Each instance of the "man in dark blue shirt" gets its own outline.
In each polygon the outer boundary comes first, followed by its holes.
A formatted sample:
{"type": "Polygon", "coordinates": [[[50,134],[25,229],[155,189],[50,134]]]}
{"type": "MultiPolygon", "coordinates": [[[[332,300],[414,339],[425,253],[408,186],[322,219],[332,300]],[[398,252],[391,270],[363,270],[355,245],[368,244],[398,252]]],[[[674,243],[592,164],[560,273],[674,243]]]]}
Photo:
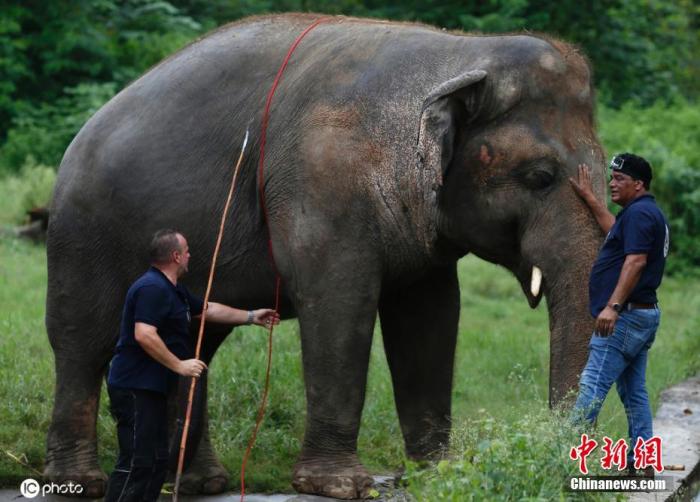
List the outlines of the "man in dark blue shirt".
{"type": "MultiPolygon", "coordinates": [[[[112,413],[116,420],[119,446],[119,457],[108,484],[105,502],[156,501],[167,472],[168,446],[166,415],[166,398],[169,388],[176,384],[178,375],[198,378],[206,368],[205,362],[192,358],[193,351],[189,333],[191,319],[201,314],[204,307],[202,299],[192,295],[178,280],[187,272],[190,255],[187,242],[183,235],[173,230],[161,230],[154,235],[150,249],[152,265],[128,290],[123,311],[120,334],[108,376],[108,387],[112,413]]],[[[207,320],[231,325],[254,324],[265,326],[279,323],[279,316],[272,309],[261,309],[247,312],[209,301],[207,308],[207,320]]]]}
{"type": "Polygon", "coordinates": [[[628,451],[628,469],[634,473],[633,456],[634,446],[640,441],[646,441],[652,437],[652,420],[645,380],[647,353],[655,338],[660,318],[656,292],[661,282],[669,246],[669,232],[666,220],[649,191],[652,175],[651,166],[644,158],[628,153],[615,156],[610,166],[612,171],[610,183],[612,201],[623,207],[615,219],[602,201],[597,200],[591,188],[589,168],[585,165],[579,165],[579,181],[571,180],[574,189],[587,204],[596,220],[607,236],[592,269],[589,284],[590,313],[596,319],[594,332],[589,345],[589,358],[581,376],[579,394],[574,409],[575,417],[593,423],[611,386],[615,382],[627,415],[631,445],[628,451]]]}

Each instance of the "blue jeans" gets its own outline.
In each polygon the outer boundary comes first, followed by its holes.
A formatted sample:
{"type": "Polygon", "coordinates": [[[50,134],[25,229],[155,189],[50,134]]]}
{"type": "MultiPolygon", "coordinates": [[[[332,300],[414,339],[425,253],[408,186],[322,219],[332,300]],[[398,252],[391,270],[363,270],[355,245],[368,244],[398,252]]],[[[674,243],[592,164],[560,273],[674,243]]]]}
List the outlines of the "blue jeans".
{"type": "Polygon", "coordinates": [[[638,436],[646,441],[652,437],[652,419],[645,379],[648,349],[653,345],[660,319],[660,312],[658,308],[651,309],[638,309],[621,312],[615,325],[613,334],[607,337],[601,337],[594,333],[589,344],[590,353],[587,363],[581,375],[579,393],[574,409],[574,416],[590,423],[594,423],[613,382],[617,382],[617,391],[624,406],[628,422],[628,431],[631,443],[628,452],[629,459],[633,459],[633,449],[638,436]]]}

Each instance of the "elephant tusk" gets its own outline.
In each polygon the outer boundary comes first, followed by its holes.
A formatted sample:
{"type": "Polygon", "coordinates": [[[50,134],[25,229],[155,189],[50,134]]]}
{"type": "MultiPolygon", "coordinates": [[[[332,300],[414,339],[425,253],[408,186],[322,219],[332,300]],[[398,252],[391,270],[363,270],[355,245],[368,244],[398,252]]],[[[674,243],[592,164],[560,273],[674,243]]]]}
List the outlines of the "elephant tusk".
{"type": "Polygon", "coordinates": [[[531,283],[530,290],[533,297],[539,296],[542,279],[542,272],[540,268],[536,266],[533,266],[532,270],[531,283]]]}

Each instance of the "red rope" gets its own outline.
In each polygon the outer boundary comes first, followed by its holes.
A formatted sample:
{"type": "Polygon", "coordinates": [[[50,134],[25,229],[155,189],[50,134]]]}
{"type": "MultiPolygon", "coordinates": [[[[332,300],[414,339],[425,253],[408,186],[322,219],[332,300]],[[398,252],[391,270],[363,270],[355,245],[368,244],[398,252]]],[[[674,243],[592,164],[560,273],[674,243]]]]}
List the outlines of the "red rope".
{"type": "MultiPolygon", "coordinates": [[[[312,30],[321,23],[329,20],[331,18],[319,18],[306,28],[295,40],[290,47],[277,73],[267,98],[263,116],[260,145],[260,155],[258,177],[260,198],[265,220],[268,228],[268,246],[273,268],[276,274],[275,295],[275,311],[279,311],[280,288],[281,278],[275,264],[270,231],[269,217],[265,201],[264,184],[264,168],[266,137],[267,128],[269,121],[269,112],[274,95],[292,55],[304,37],[312,30]]],[[[257,437],[257,434],[264,416],[269,389],[270,376],[272,357],[272,336],[274,327],[271,323],[269,328],[268,343],[268,361],[267,365],[264,390],[254,429],[242,461],[241,470],[241,497],[239,501],[243,502],[245,495],[245,471],[247,462],[257,437]]]]}

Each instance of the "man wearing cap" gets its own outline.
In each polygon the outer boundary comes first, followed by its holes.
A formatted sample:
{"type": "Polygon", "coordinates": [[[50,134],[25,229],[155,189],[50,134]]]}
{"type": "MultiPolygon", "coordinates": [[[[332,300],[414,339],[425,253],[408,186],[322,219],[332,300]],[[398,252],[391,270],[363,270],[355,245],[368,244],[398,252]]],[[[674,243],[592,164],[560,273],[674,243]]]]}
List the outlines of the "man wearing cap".
{"type": "MultiPolygon", "coordinates": [[[[192,341],[189,336],[191,319],[202,314],[205,307],[202,299],[191,294],[179,280],[188,270],[190,255],[187,241],[183,235],[175,230],[166,229],[155,232],[150,249],[152,266],[128,290],[122,316],[121,329],[108,377],[108,388],[112,413],[116,420],[119,454],[115,468],[109,479],[105,502],[151,502],[157,500],[167,473],[168,450],[166,396],[177,382],[178,376],[199,378],[207,368],[203,361],[192,358],[192,341]]],[[[260,309],[248,312],[213,302],[208,302],[206,321],[230,325],[253,324],[264,326],[279,323],[279,315],[272,309],[260,309]]]]}
{"type": "Polygon", "coordinates": [[[595,327],[589,346],[589,358],[581,375],[579,393],[574,409],[574,417],[593,423],[611,386],[615,382],[627,416],[631,443],[628,453],[628,469],[633,472],[633,449],[639,438],[645,441],[653,437],[652,420],[645,380],[648,351],[654,341],[660,318],[656,292],[661,282],[669,246],[669,233],[667,221],[649,190],[652,177],[651,165],[644,159],[628,152],[614,157],[610,165],[611,173],[610,185],[612,201],[623,208],[615,218],[609,211],[604,202],[597,200],[592,190],[589,166],[582,164],[578,166],[578,181],[570,179],[574,190],[586,203],[600,226],[607,236],[592,269],[589,282],[590,313],[595,319],[595,327]]]}

